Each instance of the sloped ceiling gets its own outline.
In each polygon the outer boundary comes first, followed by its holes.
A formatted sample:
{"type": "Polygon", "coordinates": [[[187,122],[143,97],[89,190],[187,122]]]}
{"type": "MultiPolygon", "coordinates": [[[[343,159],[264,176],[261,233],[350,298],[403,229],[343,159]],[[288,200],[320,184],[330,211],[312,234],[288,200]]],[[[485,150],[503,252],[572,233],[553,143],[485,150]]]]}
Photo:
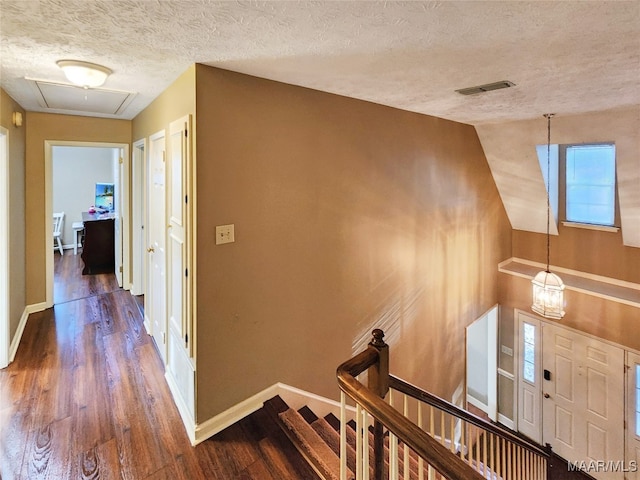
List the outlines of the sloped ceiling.
{"type": "MultiPolygon", "coordinates": [[[[559,128],[564,117],[591,119],[591,113],[624,110],[638,111],[640,107],[640,0],[550,1],[423,1],[403,2],[321,1],[270,1],[258,2],[191,0],[0,0],[0,86],[28,111],[50,111],[39,104],[25,77],[60,83],[67,82],[55,62],[61,59],[78,59],[102,64],[114,70],[104,88],[136,94],[130,103],[113,115],[68,107],[54,112],[132,119],[193,63],[200,63],[466,123],[476,126],[514,228],[540,232],[540,212],[545,213],[546,195],[533,147],[546,128],[540,121],[543,113],[556,112],[559,128]],[[512,88],[463,97],[454,90],[502,80],[516,83],[512,88]]],[[[640,246],[637,218],[638,164],[631,161],[619,165],[620,199],[624,205],[623,232],[626,245],[640,246]]],[[[615,132],[611,123],[599,124],[589,132],[620,143],[628,131],[637,133],[640,129],[636,115],[635,121],[615,132]]],[[[584,139],[596,141],[585,133],[584,139]]]]}
{"type": "MultiPolygon", "coordinates": [[[[547,141],[546,119],[541,116],[537,119],[479,125],[475,127],[481,141],[495,181],[508,214],[513,229],[546,233],[546,190],[534,145],[544,145],[547,141]]],[[[618,185],[618,196],[624,245],[640,247],[640,107],[578,115],[558,116],[552,120],[552,142],[561,144],[580,143],[615,142],[618,185]]],[[[550,233],[557,234],[553,224],[550,233]]]]}

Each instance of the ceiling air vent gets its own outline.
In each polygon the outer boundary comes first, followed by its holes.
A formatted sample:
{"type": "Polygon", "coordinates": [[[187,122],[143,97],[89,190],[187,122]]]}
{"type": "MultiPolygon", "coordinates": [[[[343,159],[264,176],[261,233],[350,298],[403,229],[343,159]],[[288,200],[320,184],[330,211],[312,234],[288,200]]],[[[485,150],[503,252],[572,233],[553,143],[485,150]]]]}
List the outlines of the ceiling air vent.
{"type": "Polygon", "coordinates": [[[511,87],[516,85],[510,81],[506,81],[501,81],[472,87],[456,90],[455,91],[463,95],[471,95],[511,87]]]}

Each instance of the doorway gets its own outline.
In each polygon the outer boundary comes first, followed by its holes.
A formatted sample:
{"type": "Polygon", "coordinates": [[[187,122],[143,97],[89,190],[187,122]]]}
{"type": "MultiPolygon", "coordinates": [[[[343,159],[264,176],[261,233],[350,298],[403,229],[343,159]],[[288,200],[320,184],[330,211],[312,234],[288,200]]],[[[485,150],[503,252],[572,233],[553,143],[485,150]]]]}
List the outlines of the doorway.
{"type": "MultiPolygon", "coordinates": [[[[119,285],[126,289],[130,289],[129,244],[129,194],[130,190],[129,171],[129,146],[124,144],[80,142],[45,141],[45,211],[47,227],[46,231],[52,231],[52,219],[54,208],[54,157],[58,158],[59,152],[89,155],[89,152],[109,151],[113,158],[111,165],[111,175],[115,188],[116,206],[117,210],[114,225],[115,231],[114,235],[115,239],[116,275],[119,285]]],[[[69,189],[81,190],[80,184],[84,184],[83,188],[88,189],[90,193],[84,192],[85,196],[84,200],[77,202],[71,206],[70,215],[80,215],[82,211],[86,211],[95,202],[95,179],[87,182],[83,180],[89,174],[77,176],[76,186],[72,181],[69,189]]],[[[54,294],[54,275],[55,261],[52,236],[47,236],[46,267],[46,303],[47,307],[53,306],[56,301],[54,294]]],[[[75,232],[71,229],[66,238],[74,238],[65,241],[69,247],[69,254],[73,255],[72,247],[75,240],[75,232]]],[[[88,164],[92,160],[84,157],[84,165],[88,164]]],[[[65,222],[70,228],[73,222],[68,219],[65,222]]],[[[80,258],[75,258],[76,263],[81,264],[80,258]]],[[[76,163],[83,160],[75,158],[76,163]]],[[[80,292],[73,296],[84,294],[80,292]]],[[[72,261],[68,257],[65,261],[72,261]]],[[[74,298],[64,298],[69,300],[74,298]]]]}
{"type": "MultiPolygon", "coordinates": [[[[625,417],[624,370],[624,350],[620,347],[576,331],[522,312],[517,312],[518,332],[518,430],[538,443],[550,445],[556,453],[570,462],[621,462],[625,459],[624,427],[625,417]]],[[[605,468],[589,473],[599,480],[622,480],[624,472],[605,468]]]]}

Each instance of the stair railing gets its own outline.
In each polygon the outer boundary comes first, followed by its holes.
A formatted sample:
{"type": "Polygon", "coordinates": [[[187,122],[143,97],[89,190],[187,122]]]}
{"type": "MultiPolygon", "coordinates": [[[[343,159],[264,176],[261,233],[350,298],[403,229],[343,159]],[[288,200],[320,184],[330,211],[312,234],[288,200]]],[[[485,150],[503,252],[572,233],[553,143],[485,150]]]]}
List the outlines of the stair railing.
{"type": "Polygon", "coordinates": [[[340,429],[341,480],[347,480],[347,396],[356,404],[356,480],[381,480],[386,477],[392,480],[469,480],[487,478],[493,480],[543,480],[547,479],[548,453],[511,433],[442,399],[389,374],[389,346],[383,341],[384,333],[377,328],[367,349],[339,366],[337,376],[342,402],[340,429]],[[356,377],[367,371],[368,383],[366,387],[356,377]],[[389,451],[385,459],[385,445],[389,451]]]}

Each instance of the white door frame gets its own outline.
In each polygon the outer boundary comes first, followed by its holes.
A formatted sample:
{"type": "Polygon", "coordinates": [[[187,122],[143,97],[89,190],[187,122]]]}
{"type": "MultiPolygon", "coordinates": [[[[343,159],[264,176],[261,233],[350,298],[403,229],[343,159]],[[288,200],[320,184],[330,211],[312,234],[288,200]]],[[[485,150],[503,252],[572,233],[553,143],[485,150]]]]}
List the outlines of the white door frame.
{"type": "Polygon", "coordinates": [[[0,265],[4,265],[4,269],[0,271],[0,368],[5,368],[9,363],[10,339],[9,298],[9,278],[10,266],[9,243],[10,224],[9,223],[9,172],[8,168],[9,164],[9,138],[7,129],[0,126],[0,190],[3,194],[0,200],[0,231],[3,232],[0,236],[0,265]]]}
{"type": "Polygon", "coordinates": [[[636,374],[635,369],[636,365],[640,366],[640,352],[634,351],[627,351],[625,356],[626,374],[626,390],[625,394],[626,400],[626,415],[625,462],[625,466],[629,471],[629,480],[636,480],[640,479],[640,435],[637,434],[640,432],[640,426],[637,422],[636,411],[640,403],[636,397],[637,393],[636,388],[640,385],[636,385],[636,374]]]}
{"type": "Polygon", "coordinates": [[[498,399],[497,390],[498,352],[498,321],[499,309],[497,303],[473,322],[465,328],[466,350],[466,399],[468,403],[485,412],[491,420],[497,421],[498,417],[497,407],[498,399]],[[477,393],[486,394],[486,402],[470,393],[469,378],[475,376],[469,373],[473,365],[485,369],[482,373],[486,374],[486,384],[481,386],[487,391],[477,393]],[[484,328],[486,336],[481,343],[472,337],[473,327],[484,328]],[[479,358],[484,352],[486,359],[479,364],[479,358]],[[479,351],[480,355],[474,355],[474,351],[479,351]]]}
{"type": "Polygon", "coordinates": [[[123,289],[130,290],[130,266],[129,262],[130,242],[130,224],[129,220],[130,214],[130,163],[129,144],[123,143],[89,142],[45,140],[45,235],[46,239],[45,243],[46,249],[45,261],[46,279],[46,287],[45,308],[53,307],[54,261],[53,236],[47,233],[52,231],[53,199],[53,147],[58,146],[87,147],[115,148],[122,149],[124,153],[122,169],[123,173],[123,180],[120,186],[121,195],[122,227],[123,240],[122,244],[123,256],[123,289]]]}
{"type": "Polygon", "coordinates": [[[147,267],[146,262],[147,258],[146,251],[145,218],[146,220],[146,191],[145,178],[147,147],[147,140],[144,138],[133,143],[132,156],[132,174],[131,178],[132,186],[131,210],[132,214],[132,252],[131,293],[134,295],[143,295],[145,291],[147,267]]]}

